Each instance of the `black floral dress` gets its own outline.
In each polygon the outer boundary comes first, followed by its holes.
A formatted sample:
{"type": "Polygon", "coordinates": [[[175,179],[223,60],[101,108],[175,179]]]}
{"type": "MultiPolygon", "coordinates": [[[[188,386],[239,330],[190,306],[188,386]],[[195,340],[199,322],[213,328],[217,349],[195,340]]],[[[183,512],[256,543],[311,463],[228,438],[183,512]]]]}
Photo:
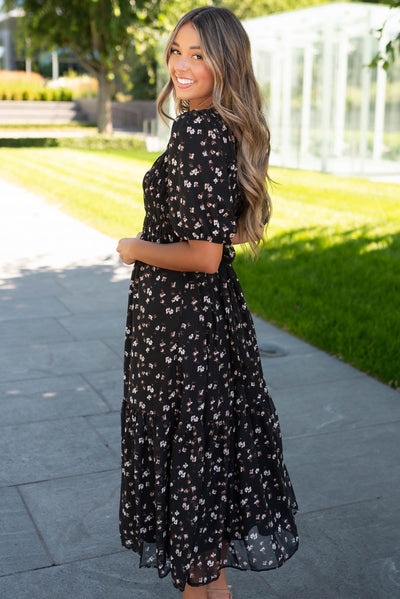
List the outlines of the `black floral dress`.
{"type": "Polygon", "coordinates": [[[236,145],[223,120],[214,109],[185,112],[175,120],[166,152],[159,157],[144,179],[145,218],[142,239],[162,244],[188,240],[205,240],[224,245],[222,261],[217,273],[179,272],[159,268],[137,261],[134,265],[129,295],[125,353],[124,397],[122,409],[122,475],[120,517],[120,532],[123,545],[139,553],[141,566],[157,566],[160,577],[172,572],[173,584],[182,591],[186,583],[194,586],[206,584],[217,578],[222,567],[264,570],[278,567],[297,550],[298,540],[293,514],[298,507],[283,460],[280,429],[276,412],[265,385],[252,319],[232,265],[234,251],[230,241],[236,230],[235,215],[239,209],[240,196],[237,184],[236,145]]]}

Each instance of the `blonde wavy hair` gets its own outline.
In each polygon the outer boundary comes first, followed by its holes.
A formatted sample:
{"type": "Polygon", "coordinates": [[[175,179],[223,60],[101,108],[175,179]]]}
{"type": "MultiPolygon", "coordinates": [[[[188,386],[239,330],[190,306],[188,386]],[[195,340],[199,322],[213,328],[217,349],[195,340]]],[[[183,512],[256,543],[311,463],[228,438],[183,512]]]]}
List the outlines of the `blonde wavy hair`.
{"type": "MultiPolygon", "coordinates": [[[[250,42],[246,32],[237,17],[228,9],[218,7],[206,6],[189,11],[182,17],[169,37],[164,56],[167,65],[171,54],[171,46],[180,28],[190,22],[198,33],[204,60],[214,76],[213,106],[223,119],[237,140],[238,185],[241,191],[241,204],[237,217],[238,232],[241,238],[245,237],[251,248],[253,255],[257,253],[259,244],[264,238],[265,226],[269,221],[272,209],[271,201],[266,186],[268,178],[268,167],[270,151],[270,133],[263,113],[261,95],[252,68],[250,42]]],[[[176,96],[171,78],[160,93],[157,103],[158,111],[163,118],[172,118],[163,109],[165,103],[172,92],[178,114],[190,109],[188,101],[181,101],[176,96]]]]}

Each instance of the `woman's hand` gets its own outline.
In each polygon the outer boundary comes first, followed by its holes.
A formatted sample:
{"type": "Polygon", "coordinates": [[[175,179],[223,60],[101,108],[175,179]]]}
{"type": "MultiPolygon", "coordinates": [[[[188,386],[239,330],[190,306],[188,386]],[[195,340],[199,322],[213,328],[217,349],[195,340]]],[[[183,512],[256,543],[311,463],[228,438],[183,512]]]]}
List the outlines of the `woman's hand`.
{"type": "Polygon", "coordinates": [[[135,261],[134,250],[133,243],[134,245],[135,239],[133,238],[123,238],[118,241],[117,250],[123,263],[128,265],[132,265],[135,261]]]}
{"type": "Polygon", "coordinates": [[[123,263],[128,264],[126,265],[131,265],[135,262],[136,258],[135,253],[135,247],[136,239],[141,239],[142,232],[139,232],[135,238],[124,238],[120,239],[117,246],[117,250],[123,263]]]}

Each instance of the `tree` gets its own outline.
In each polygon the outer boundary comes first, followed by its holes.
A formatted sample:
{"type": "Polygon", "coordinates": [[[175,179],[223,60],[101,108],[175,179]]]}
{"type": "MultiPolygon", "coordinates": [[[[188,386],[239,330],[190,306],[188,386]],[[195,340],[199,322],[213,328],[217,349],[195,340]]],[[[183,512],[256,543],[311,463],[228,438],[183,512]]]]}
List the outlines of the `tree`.
{"type": "Polygon", "coordinates": [[[211,3],[217,6],[224,6],[231,9],[239,19],[246,19],[288,11],[326,3],[327,0],[215,0],[211,3]]]}
{"type": "Polygon", "coordinates": [[[7,9],[19,7],[24,10],[25,15],[21,22],[25,38],[48,49],[60,48],[69,49],[77,58],[85,69],[98,80],[98,132],[112,133],[111,106],[112,86],[116,73],[125,74],[130,70],[126,59],[136,42],[136,38],[140,41],[150,30],[154,26],[160,26],[160,0],[84,0],[10,0],[5,0],[4,4],[7,9]]]}
{"type": "MultiPolygon", "coordinates": [[[[384,70],[388,70],[391,65],[396,61],[400,55],[400,32],[393,38],[388,40],[382,52],[377,52],[369,66],[372,68],[376,68],[381,63],[384,70]]],[[[390,0],[384,3],[390,4],[390,8],[400,8],[400,0],[390,0]]],[[[385,29],[387,25],[387,20],[377,32],[380,40],[385,33],[385,29]]]]}

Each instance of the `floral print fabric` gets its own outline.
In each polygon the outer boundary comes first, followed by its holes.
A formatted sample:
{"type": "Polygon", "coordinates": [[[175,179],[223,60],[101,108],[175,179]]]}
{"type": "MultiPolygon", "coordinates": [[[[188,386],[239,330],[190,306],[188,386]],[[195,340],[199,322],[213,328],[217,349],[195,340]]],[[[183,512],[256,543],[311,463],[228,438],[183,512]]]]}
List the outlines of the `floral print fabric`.
{"type": "Polygon", "coordinates": [[[145,216],[142,239],[162,244],[182,240],[199,239],[224,244],[222,261],[216,274],[177,272],[158,268],[136,261],[133,270],[130,288],[126,332],[124,378],[124,398],[121,413],[122,435],[122,467],[120,530],[123,545],[139,553],[141,566],[156,566],[161,577],[171,572],[174,585],[182,591],[187,583],[196,586],[216,580],[222,567],[262,570],[278,567],[297,550],[298,540],[293,514],[298,507],[284,462],[278,418],[265,384],[252,320],[232,264],[234,253],[230,240],[236,230],[235,215],[239,209],[240,195],[238,188],[235,140],[216,111],[208,109],[184,113],[175,120],[166,152],[159,157],[144,179],[145,216]]]}

